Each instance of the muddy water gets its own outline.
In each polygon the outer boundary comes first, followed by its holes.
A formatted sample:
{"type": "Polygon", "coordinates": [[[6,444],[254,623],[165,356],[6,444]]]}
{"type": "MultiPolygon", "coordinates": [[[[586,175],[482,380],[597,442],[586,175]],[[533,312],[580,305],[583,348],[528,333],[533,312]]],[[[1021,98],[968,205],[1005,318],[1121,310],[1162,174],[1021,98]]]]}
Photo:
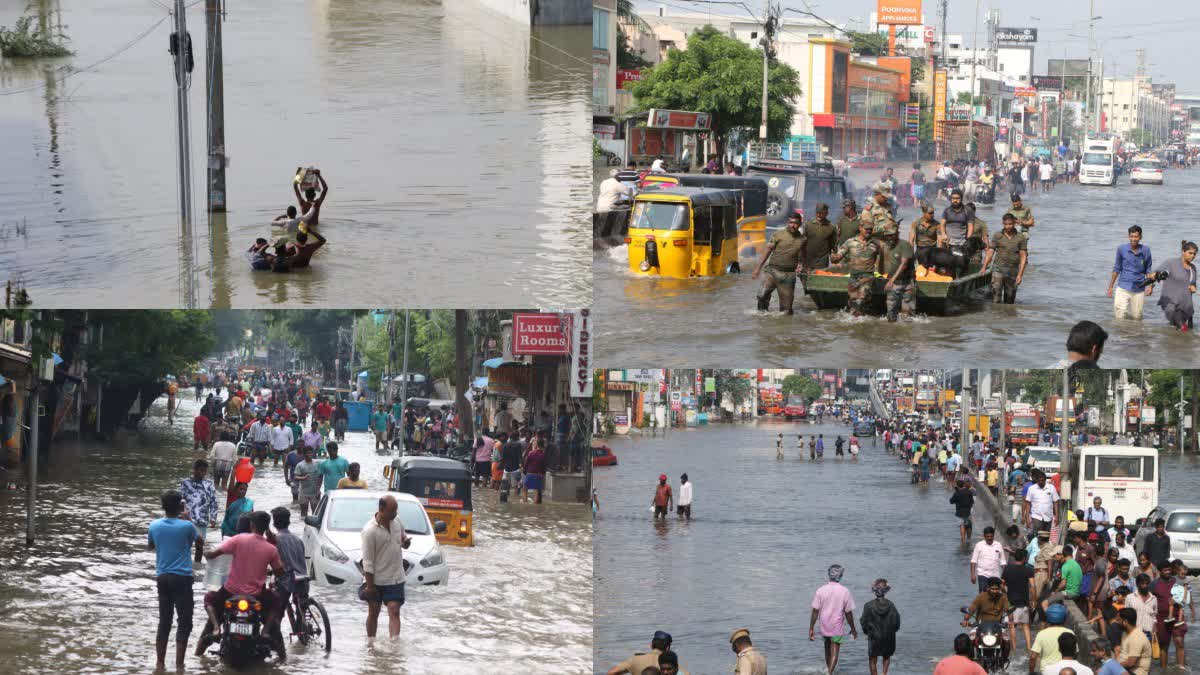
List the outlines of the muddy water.
{"type": "MultiPolygon", "coordinates": [[[[62,1],[59,14],[77,54],[71,59],[35,63],[0,58],[0,281],[22,280],[38,304],[49,307],[160,307],[181,305],[187,248],[193,249],[200,306],[389,306],[401,295],[415,306],[583,306],[591,302],[587,231],[589,59],[586,52],[587,26],[522,28],[494,18],[472,3],[411,0],[302,0],[228,7],[223,30],[228,214],[206,213],[205,3],[192,2],[187,17],[196,53],[191,92],[195,233],[191,239],[180,236],[172,65],[166,47],[172,20],[158,24],[140,41],[93,70],[62,78],[58,66],[81,69],[113,54],[166,16],[169,0],[62,1]],[[319,228],[329,241],[309,269],[289,274],[252,273],[242,253],[293,200],[291,176],[298,164],[321,166],[331,187],[319,228]]],[[[0,25],[13,25],[25,2],[0,4],[0,25]]]]}
{"type": "MultiPolygon", "coordinates": [[[[61,443],[39,489],[39,539],[33,550],[24,548],[24,492],[0,493],[0,662],[4,673],[42,673],[51,661],[59,673],[144,673],[152,670],[157,612],[153,554],[145,548],[146,526],[158,514],[158,495],[188,475],[191,456],[190,422],[199,404],[185,399],[175,425],[167,426],[161,398],[140,431],[105,446],[61,443]]],[[[451,570],[449,586],[410,589],[402,613],[401,640],[365,643],[365,607],[347,587],[314,586],[313,593],[332,616],[332,654],[293,645],[283,667],[261,669],[284,673],[418,673],[519,672],[588,673],[592,656],[592,580],[591,517],[584,506],[499,504],[494,492],[479,490],[475,496],[476,547],[445,547],[444,553],[451,570]]],[[[349,432],[341,455],[362,464],[362,474],[375,490],[386,487],[381,471],[392,457],[375,453],[366,433],[349,432]]],[[[249,491],[257,509],[269,510],[292,501],[280,469],[269,467],[258,469],[249,491]]],[[[216,657],[188,658],[188,672],[225,672],[216,657]]],[[[298,508],[293,506],[293,532],[301,533],[298,508]]],[[[209,533],[209,545],[219,543],[218,531],[209,533]]],[[[201,611],[201,586],[197,584],[197,616],[201,611]]]]}

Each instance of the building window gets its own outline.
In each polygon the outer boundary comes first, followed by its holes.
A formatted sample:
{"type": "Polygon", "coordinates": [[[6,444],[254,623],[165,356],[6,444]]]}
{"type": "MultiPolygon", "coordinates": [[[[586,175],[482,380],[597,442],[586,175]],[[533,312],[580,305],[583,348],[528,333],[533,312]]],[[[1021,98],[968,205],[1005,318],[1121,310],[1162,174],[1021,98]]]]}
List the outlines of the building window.
{"type": "Polygon", "coordinates": [[[597,8],[593,8],[593,49],[607,51],[609,43],[609,25],[608,21],[610,13],[606,10],[597,8]]]}
{"type": "Polygon", "coordinates": [[[610,103],[607,96],[608,92],[608,79],[609,69],[607,65],[597,64],[593,64],[593,105],[606,106],[610,103]]]}

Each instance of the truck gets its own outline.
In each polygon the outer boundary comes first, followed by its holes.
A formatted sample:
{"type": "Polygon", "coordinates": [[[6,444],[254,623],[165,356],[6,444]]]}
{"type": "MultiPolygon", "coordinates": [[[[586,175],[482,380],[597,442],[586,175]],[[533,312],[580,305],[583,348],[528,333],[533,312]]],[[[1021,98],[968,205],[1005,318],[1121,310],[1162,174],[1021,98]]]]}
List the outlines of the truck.
{"type": "Polygon", "coordinates": [[[898,385],[901,392],[906,395],[911,396],[914,390],[914,378],[910,376],[904,376],[899,378],[898,379],[898,385]]]}
{"type": "MultiPolygon", "coordinates": [[[[1062,424],[1062,416],[1063,408],[1061,396],[1053,395],[1047,398],[1044,413],[1044,423],[1058,427],[1062,424]]],[[[1074,420],[1078,419],[1078,412],[1076,408],[1076,400],[1073,396],[1068,402],[1068,415],[1074,420]]]]}
{"type": "Polygon", "coordinates": [[[1085,139],[1079,174],[1079,183],[1085,185],[1099,185],[1112,186],[1116,184],[1116,173],[1115,164],[1117,139],[1109,134],[1102,134],[1096,136],[1090,135],[1085,139]]]}
{"type": "Polygon", "coordinates": [[[910,396],[900,396],[895,399],[897,412],[906,412],[914,410],[914,399],[910,396]]]}
{"type": "Polygon", "coordinates": [[[768,383],[759,383],[758,398],[758,411],[759,415],[780,415],[783,411],[783,400],[781,386],[768,383]]]}
{"type": "Polygon", "coordinates": [[[1017,447],[1026,447],[1037,443],[1041,422],[1041,414],[1030,404],[1011,404],[1005,415],[1005,433],[1009,443],[1017,447]]]}
{"type": "Polygon", "coordinates": [[[915,409],[919,411],[932,411],[938,409],[938,390],[933,388],[918,388],[915,394],[915,409]]]}
{"type": "Polygon", "coordinates": [[[968,415],[968,431],[978,435],[984,439],[990,438],[991,422],[990,416],[982,415],[968,415]]]}

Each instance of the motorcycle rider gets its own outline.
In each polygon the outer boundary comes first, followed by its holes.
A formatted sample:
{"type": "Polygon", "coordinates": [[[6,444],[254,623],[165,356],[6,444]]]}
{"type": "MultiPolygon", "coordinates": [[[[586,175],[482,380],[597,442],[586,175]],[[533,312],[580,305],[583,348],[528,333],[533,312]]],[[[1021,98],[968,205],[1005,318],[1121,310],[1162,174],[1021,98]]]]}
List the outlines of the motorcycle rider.
{"type": "MultiPolygon", "coordinates": [[[[216,632],[221,623],[220,610],[228,599],[235,595],[249,595],[259,601],[264,607],[264,625],[268,627],[278,626],[275,618],[278,613],[276,594],[265,586],[267,568],[277,576],[285,572],[277,547],[264,536],[269,532],[272,517],[264,511],[254,511],[249,517],[251,532],[236,535],[223,541],[219,546],[204,553],[205,558],[210,561],[222,555],[231,555],[230,574],[220,589],[205,596],[205,607],[209,620],[197,645],[196,656],[202,655],[212,643],[218,639],[216,632]]],[[[280,637],[275,633],[268,638],[269,644],[279,655],[281,661],[286,658],[286,650],[280,637]]]]}
{"type": "Polygon", "coordinates": [[[1001,579],[997,577],[992,577],[987,580],[986,590],[978,594],[969,606],[962,622],[962,626],[968,626],[973,615],[976,619],[977,623],[981,626],[988,623],[998,623],[1003,622],[1010,606],[1007,596],[1003,593],[1001,579]]]}

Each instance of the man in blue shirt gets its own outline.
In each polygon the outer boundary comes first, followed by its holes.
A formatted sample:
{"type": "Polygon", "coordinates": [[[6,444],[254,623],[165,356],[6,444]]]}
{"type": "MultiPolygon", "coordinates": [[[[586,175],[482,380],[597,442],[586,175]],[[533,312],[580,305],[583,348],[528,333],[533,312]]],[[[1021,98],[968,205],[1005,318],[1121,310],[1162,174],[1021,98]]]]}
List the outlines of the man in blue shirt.
{"type": "Polygon", "coordinates": [[[160,498],[165,517],[153,521],[149,526],[148,539],[148,549],[156,551],[156,579],[159,608],[159,619],[156,642],[157,664],[158,669],[163,669],[173,615],[178,614],[178,624],[176,638],[176,668],[182,668],[192,625],[193,604],[193,577],[192,562],[190,554],[193,542],[200,540],[198,531],[191,521],[179,517],[184,507],[184,496],[177,490],[167,490],[160,498]]]}
{"type": "Polygon", "coordinates": [[[1134,225],[1128,228],[1129,243],[1118,246],[1107,294],[1114,299],[1114,312],[1117,319],[1142,320],[1144,299],[1152,293],[1153,286],[1147,284],[1146,275],[1152,268],[1152,258],[1150,248],[1141,244],[1142,230],[1140,226],[1134,225]]]}
{"type": "Polygon", "coordinates": [[[323,476],[324,488],[327,494],[331,491],[336,489],[339,481],[346,476],[349,466],[348,459],[338,457],[338,443],[331,442],[326,445],[329,457],[318,465],[316,473],[323,476]]]}

